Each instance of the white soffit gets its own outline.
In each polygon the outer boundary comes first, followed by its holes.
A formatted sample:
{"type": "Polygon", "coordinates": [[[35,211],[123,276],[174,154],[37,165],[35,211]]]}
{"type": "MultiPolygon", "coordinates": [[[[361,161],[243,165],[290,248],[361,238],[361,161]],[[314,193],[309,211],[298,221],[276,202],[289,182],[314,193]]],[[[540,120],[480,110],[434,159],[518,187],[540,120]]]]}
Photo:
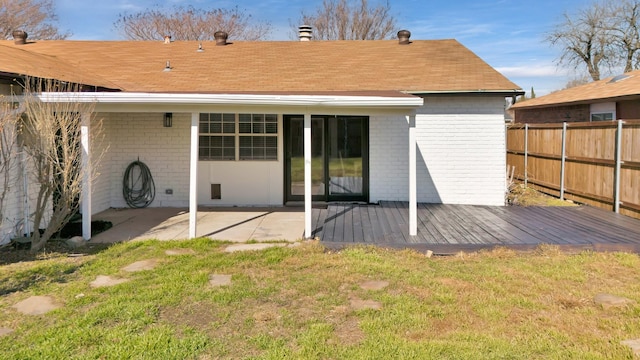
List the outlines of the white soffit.
{"type": "Polygon", "coordinates": [[[37,95],[40,100],[46,102],[76,102],[108,104],[153,104],[176,105],[262,105],[293,106],[362,107],[387,107],[416,108],[423,105],[423,99],[416,96],[353,96],[331,95],[263,95],[241,94],[181,94],[159,93],[129,93],[119,92],[83,93],[48,92],[37,95]]]}

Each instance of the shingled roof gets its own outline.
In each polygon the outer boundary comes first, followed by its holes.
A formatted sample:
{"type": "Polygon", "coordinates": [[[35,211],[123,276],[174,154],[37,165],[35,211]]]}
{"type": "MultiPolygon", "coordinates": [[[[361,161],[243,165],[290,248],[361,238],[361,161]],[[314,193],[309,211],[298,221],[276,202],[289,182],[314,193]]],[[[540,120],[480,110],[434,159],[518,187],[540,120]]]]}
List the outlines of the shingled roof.
{"type": "Polygon", "coordinates": [[[609,77],[601,80],[559,91],[546,95],[514,104],[511,108],[518,110],[522,109],[546,107],[562,105],[576,105],[607,101],[611,101],[640,98],[640,70],[635,70],[616,77],[609,77]]]}
{"type": "Polygon", "coordinates": [[[130,92],[167,93],[303,93],[400,91],[414,94],[436,92],[520,92],[520,87],[507,79],[468,49],[455,40],[418,40],[404,46],[393,40],[369,41],[271,41],[251,42],[239,41],[217,47],[215,42],[201,42],[203,51],[197,51],[200,43],[193,41],[177,41],[166,44],[160,41],[86,41],[52,40],[31,42],[24,45],[16,45],[11,41],[0,41],[0,72],[33,75],[105,87],[130,92]],[[164,71],[168,61],[171,71],[164,71]]]}

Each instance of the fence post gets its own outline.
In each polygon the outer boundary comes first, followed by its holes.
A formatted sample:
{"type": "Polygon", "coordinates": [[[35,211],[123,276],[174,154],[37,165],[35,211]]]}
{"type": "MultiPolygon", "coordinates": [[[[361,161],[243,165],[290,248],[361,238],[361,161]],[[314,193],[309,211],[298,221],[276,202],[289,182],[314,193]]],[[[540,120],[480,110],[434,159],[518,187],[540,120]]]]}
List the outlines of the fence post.
{"type": "Polygon", "coordinates": [[[617,126],[616,137],[615,160],[615,169],[614,180],[615,184],[614,203],[614,211],[619,214],[620,202],[620,184],[621,162],[622,164],[621,155],[622,132],[623,126],[623,120],[618,120],[617,126]]]}
{"type": "Polygon", "coordinates": [[[524,186],[527,187],[528,181],[528,132],[529,124],[525,124],[524,145],[524,186]]]}
{"type": "Polygon", "coordinates": [[[561,160],[560,183],[560,199],[564,201],[565,179],[565,167],[566,147],[566,143],[567,123],[563,121],[562,134],[562,147],[561,152],[562,150],[561,160]]]}

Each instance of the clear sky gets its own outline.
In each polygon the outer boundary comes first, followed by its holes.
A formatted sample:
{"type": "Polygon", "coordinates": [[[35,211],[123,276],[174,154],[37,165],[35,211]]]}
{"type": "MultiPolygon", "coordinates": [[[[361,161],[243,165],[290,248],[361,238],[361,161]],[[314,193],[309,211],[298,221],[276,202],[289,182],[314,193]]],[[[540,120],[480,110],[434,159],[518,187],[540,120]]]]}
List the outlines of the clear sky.
{"type": "MultiPolygon", "coordinates": [[[[455,38],[527,92],[533,87],[537,96],[562,88],[572,76],[570,71],[557,69],[555,61],[560,51],[543,42],[545,35],[553,25],[562,19],[562,14],[590,4],[591,0],[544,0],[524,1],[502,0],[389,0],[391,7],[399,28],[410,30],[414,40],[455,38]]],[[[268,40],[290,40],[291,24],[297,24],[302,11],[310,13],[320,5],[323,0],[224,0],[218,1],[198,0],[55,0],[60,29],[72,32],[71,40],[115,40],[122,39],[113,24],[121,13],[134,13],[157,5],[169,9],[176,5],[190,5],[201,9],[238,7],[255,19],[268,22],[273,26],[268,40]]],[[[378,4],[380,0],[369,0],[369,4],[378,4]]]]}

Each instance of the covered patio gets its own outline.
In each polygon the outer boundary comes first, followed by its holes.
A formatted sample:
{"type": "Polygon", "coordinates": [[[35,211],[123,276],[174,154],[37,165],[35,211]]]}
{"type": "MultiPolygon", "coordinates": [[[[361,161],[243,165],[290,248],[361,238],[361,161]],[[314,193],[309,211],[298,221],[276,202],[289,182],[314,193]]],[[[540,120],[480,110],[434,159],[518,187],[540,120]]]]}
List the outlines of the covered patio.
{"type": "MultiPolygon", "coordinates": [[[[416,237],[408,233],[409,211],[407,202],[382,202],[378,205],[370,204],[331,203],[324,207],[312,209],[312,237],[317,238],[328,248],[338,248],[353,245],[372,245],[396,248],[410,248],[422,251],[430,250],[437,254],[451,254],[463,251],[476,251],[500,246],[518,250],[530,250],[542,244],[556,245],[567,251],[623,251],[640,253],[640,220],[589,206],[563,207],[516,207],[428,204],[418,203],[417,210],[418,225],[416,237]]],[[[199,224],[197,236],[230,241],[258,241],[281,240],[295,241],[304,238],[304,209],[300,207],[280,207],[276,208],[198,208],[198,220],[199,224]]],[[[186,209],[168,208],[149,208],[145,209],[111,209],[96,215],[95,219],[113,221],[113,228],[92,238],[92,242],[112,242],[153,238],[163,240],[188,238],[189,217],[186,209]]]]}

